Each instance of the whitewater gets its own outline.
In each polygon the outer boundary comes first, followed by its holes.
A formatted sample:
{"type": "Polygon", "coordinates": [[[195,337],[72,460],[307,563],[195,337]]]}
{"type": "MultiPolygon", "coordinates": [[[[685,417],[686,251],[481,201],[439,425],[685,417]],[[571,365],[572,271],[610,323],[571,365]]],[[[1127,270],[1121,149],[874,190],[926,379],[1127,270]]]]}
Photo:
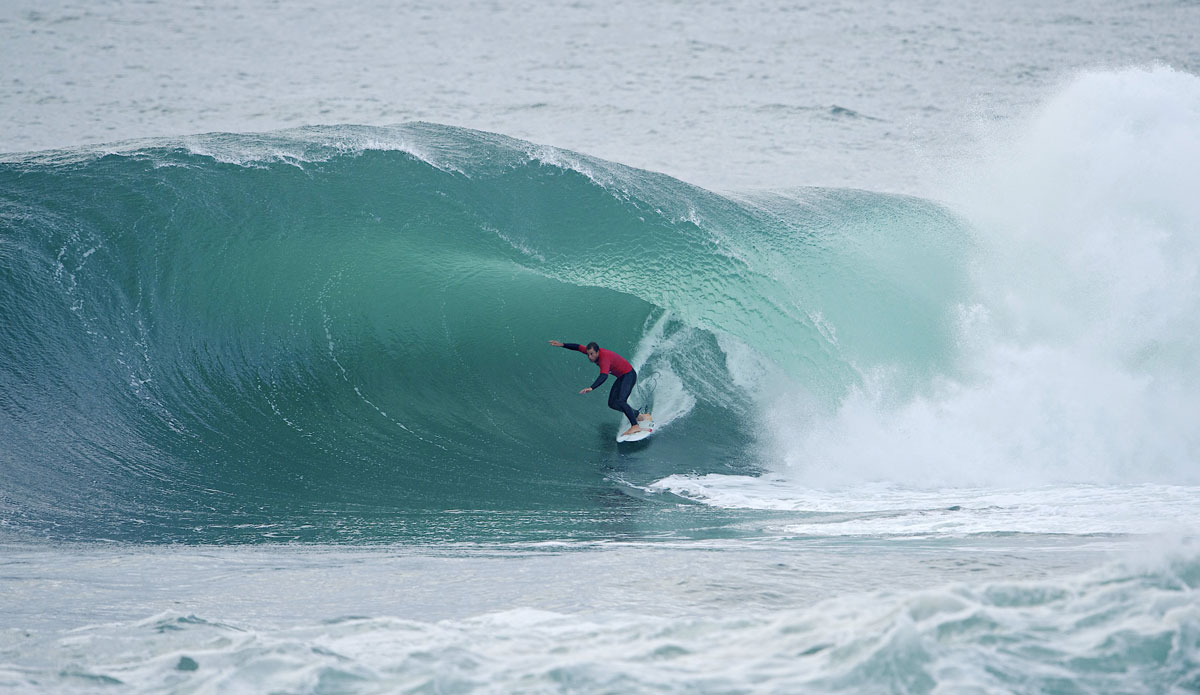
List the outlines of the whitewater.
{"type": "Polygon", "coordinates": [[[9,80],[0,92],[0,392],[0,690],[16,692],[559,693],[1184,693],[1200,691],[1200,367],[1200,56],[1190,42],[1200,18],[1190,3],[1050,8],[710,5],[467,7],[208,6],[29,4],[0,14],[9,80]],[[578,396],[595,369],[545,342],[595,341],[628,357],[640,374],[631,402],[654,409],[656,435],[633,445],[613,441],[623,422],[598,395],[578,396]]]}

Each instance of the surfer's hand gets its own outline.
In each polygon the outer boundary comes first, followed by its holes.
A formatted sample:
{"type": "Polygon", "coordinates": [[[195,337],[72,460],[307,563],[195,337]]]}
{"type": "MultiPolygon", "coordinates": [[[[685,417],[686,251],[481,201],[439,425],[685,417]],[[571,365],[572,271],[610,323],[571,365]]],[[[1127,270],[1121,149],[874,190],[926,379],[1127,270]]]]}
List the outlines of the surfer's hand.
{"type": "Polygon", "coordinates": [[[579,394],[585,394],[590,392],[594,389],[592,389],[591,386],[580,391],[579,394]]]}
{"type": "Polygon", "coordinates": [[[549,343],[553,346],[558,347],[562,347],[563,343],[557,340],[550,340],[549,343]]]}

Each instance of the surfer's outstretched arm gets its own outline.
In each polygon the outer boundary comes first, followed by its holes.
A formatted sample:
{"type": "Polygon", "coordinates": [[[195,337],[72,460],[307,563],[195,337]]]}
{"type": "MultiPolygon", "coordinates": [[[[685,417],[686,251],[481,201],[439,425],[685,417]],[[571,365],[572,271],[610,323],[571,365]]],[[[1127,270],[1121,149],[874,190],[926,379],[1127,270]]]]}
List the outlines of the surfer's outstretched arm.
{"type": "Polygon", "coordinates": [[[597,388],[607,379],[608,375],[607,373],[601,373],[592,385],[578,392],[581,394],[585,394],[591,392],[597,388]]]}
{"type": "Polygon", "coordinates": [[[602,356],[607,351],[603,351],[594,343],[589,343],[587,347],[574,343],[566,343],[556,340],[552,340],[548,341],[552,346],[561,347],[569,350],[581,352],[588,355],[589,359],[597,364],[602,371],[592,385],[580,391],[579,394],[586,394],[599,387],[607,379],[610,369],[607,359],[602,356]]]}

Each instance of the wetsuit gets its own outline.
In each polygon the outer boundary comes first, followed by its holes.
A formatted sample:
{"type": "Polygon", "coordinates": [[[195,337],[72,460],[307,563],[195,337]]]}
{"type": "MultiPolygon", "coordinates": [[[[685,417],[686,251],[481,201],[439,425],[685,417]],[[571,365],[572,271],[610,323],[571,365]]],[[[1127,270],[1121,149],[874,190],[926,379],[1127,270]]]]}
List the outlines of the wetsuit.
{"type": "MultiPolygon", "coordinates": [[[[626,402],[637,380],[636,372],[627,360],[611,350],[600,348],[597,363],[601,373],[591,386],[593,390],[601,385],[607,378],[610,373],[616,376],[616,381],[611,387],[608,399],[608,407],[624,413],[632,425],[638,425],[637,412],[626,402]]],[[[565,343],[561,346],[566,349],[587,353],[586,347],[573,343],[565,343]]]]}

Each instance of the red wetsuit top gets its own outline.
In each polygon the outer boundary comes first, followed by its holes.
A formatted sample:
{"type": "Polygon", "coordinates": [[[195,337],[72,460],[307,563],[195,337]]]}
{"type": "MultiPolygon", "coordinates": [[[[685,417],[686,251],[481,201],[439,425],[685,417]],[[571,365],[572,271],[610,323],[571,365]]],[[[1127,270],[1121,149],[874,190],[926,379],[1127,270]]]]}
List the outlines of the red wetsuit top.
{"type": "MultiPolygon", "coordinates": [[[[599,387],[610,373],[619,378],[632,371],[633,367],[622,356],[608,349],[600,348],[597,363],[601,373],[599,377],[591,388],[599,387]]],[[[585,354],[587,353],[586,347],[578,344],[566,343],[562,346],[567,349],[576,350],[585,354]]]]}

